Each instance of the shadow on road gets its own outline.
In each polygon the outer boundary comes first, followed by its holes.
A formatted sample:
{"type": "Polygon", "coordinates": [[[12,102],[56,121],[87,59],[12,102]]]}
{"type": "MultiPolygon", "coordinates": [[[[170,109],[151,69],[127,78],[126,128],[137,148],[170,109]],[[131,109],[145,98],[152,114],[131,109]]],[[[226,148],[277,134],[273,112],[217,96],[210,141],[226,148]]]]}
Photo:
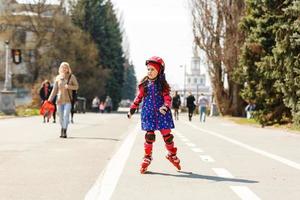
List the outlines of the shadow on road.
{"type": "Polygon", "coordinates": [[[117,141],[121,141],[119,139],[111,138],[104,138],[90,137],[68,137],[68,139],[85,139],[83,140],[88,139],[96,140],[94,139],[103,140],[108,140],[117,141]]]}
{"type": "Polygon", "coordinates": [[[185,178],[201,179],[205,179],[214,181],[218,182],[223,181],[233,182],[248,183],[258,183],[258,181],[248,180],[244,179],[230,178],[221,177],[213,176],[204,175],[196,174],[192,172],[179,171],[177,172],[181,174],[172,174],[156,172],[147,171],[145,174],[157,175],[168,176],[178,177],[185,178]]]}

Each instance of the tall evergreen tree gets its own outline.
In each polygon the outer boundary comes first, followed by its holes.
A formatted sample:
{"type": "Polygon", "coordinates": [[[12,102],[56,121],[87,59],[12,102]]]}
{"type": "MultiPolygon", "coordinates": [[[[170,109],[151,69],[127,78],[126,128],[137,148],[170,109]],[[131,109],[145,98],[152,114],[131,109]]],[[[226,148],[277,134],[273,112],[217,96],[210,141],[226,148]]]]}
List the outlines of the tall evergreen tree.
{"type": "Polygon", "coordinates": [[[105,86],[102,80],[106,79],[107,74],[106,70],[102,69],[97,61],[98,55],[97,48],[90,36],[90,35],[85,32],[79,28],[73,25],[71,21],[68,17],[59,19],[55,23],[56,30],[54,33],[54,39],[51,47],[48,51],[47,54],[43,55],[45,65],[48,66],[47,63],[54,63],[54,67],[56,65],[55,74],[57,74],[57,68],[62,61],[68,61],[72,67],[72,71],[76,76],[78,80],[79,84],[79,89],[78,94],[87,98],[88,101],[91,101],[94,96],[94,92],[96,91],[98,95],[104,95],[104,90],[105,86]]]}
{"type": "Polygon", "coordinates": [[[105,68],[109,69],[110,74],[106,83],[106,95],[108,95],[112,98],[113,104],[113,109],[116,110],[121,99],[122,89],[123,84],[124,64],[124,59],[122,45],[122,35],[118,21],[112,5],[111,1],[97,0],[93,0],[87,1],[83,0],[79,0],[72,10],[73,22],[84,30],[90,33],[96,44],[99,51],[99,63],[105,68]]]}
{"type": "Polygon", "coordinates": [[[284,94],[284,102],[287,107],[291,109],[291,112],[293,117],[293,121],[296,126],[300,126],[300,61],[300,1],[292,0],[294,1],[286,1],[287,8],[283,10],[282,20],[276,35],[276,46],[274,49],[274,65],[276,65],[282,69],[279,80],[276,85],[284,94]]]}
{"type": "Polygon", "coordinates": [[[278,88],[274,86],[282,75],[282,69],[278,66],[272,64],[273,54],[273,49],[276,43],[275,40],[276,32],[283,19],[281,17],[284,8],[286,7],[285,0],[274,1],[270,0],[248,0],[246,6],[247,13],[241,24],[242,29],[246,35],[246,40],[242,49],[242,55],[240,61],[241,66],[243,69],[241,72],[243,78],[240,80],[245,83],[245,87],[242,91],[241,95],[246,101],[255,103],[257,111],[255,112],[255,116],[262,125],[269,123],[280,122],[285,115],[289,115],[289,111],[283,103],[283,93],[278,88]]]}
{"type": "Polygon", "coordinates": [[[134,67],[133,65],[128,63],[128,64],[125,65],[124,82],[122,92],[122,99],[127,99],[134,100],[136,92],[137,82],[137,80],[135,74],[134,67]]]}

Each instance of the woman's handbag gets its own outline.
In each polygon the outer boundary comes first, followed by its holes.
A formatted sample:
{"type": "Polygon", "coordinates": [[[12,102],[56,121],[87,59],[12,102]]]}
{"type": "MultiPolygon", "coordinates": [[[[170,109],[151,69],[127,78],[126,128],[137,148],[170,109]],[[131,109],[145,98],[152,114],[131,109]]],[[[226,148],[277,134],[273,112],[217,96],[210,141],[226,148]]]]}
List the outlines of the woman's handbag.
{"type": "Polygon", "coordinates": [[[40,115],[47,116],[51,116],[52,114],[55,110],[55,106],[49,101],[45,101],[42,105],[40,109],[40,115]]]}

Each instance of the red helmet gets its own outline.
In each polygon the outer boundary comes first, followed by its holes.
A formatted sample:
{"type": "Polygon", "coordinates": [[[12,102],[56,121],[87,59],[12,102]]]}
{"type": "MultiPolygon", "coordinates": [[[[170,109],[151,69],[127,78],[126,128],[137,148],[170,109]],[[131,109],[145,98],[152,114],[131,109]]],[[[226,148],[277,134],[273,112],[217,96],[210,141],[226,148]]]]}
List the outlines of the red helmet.
{"type": "Polygon", "coordinates": [[[146,60],[146,64],[147,66],[149,62],[153,62],[159,64],[161,67],[161,71],[164,71],[165,65],[165,64],[162,58],[161,58],[157,56],[152,56],[152,57],[146,60]]]}

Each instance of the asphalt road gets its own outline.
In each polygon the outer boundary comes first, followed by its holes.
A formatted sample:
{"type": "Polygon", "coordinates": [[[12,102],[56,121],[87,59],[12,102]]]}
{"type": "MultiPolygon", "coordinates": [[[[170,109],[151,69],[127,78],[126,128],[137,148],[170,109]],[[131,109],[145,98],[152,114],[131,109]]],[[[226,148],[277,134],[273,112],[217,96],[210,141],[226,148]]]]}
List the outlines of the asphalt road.
{"type": "Polygon", "coordinates": [[[296,200],[300,198],[300,134],[291,133],[281,130],[238,125],[229,121],[219,118],[208,118],[206,123],[200,123],[195,117],[192,122],[188,122],[185,115],[181,114],[179,121],[175,121],[176,128],[173,132],[175,136],[175,143],[178,148],[178,156],[181,160],[182,170],[178,172],[165,157],[166,153],[161,135],[157,133],[156,141],[154,145],[153,160],[148,172],[143,175],[139,173],[139,167],[143,154],[144,133],[140,129],[139,115],[134,115],[131,120],[126,119],[125,114],[79,114],[75,116],[75,123],[70,125],[68,139],[59,138],[60,125],[51,123],[43,124],[41,117],[5,119],[0,120],[0,199],[21,199],[72,200],[81,199],[92,200],[100,199],[125,200],[170,199],[174,200],[215,199],[225,200],[246,199],[296,200]]]}

